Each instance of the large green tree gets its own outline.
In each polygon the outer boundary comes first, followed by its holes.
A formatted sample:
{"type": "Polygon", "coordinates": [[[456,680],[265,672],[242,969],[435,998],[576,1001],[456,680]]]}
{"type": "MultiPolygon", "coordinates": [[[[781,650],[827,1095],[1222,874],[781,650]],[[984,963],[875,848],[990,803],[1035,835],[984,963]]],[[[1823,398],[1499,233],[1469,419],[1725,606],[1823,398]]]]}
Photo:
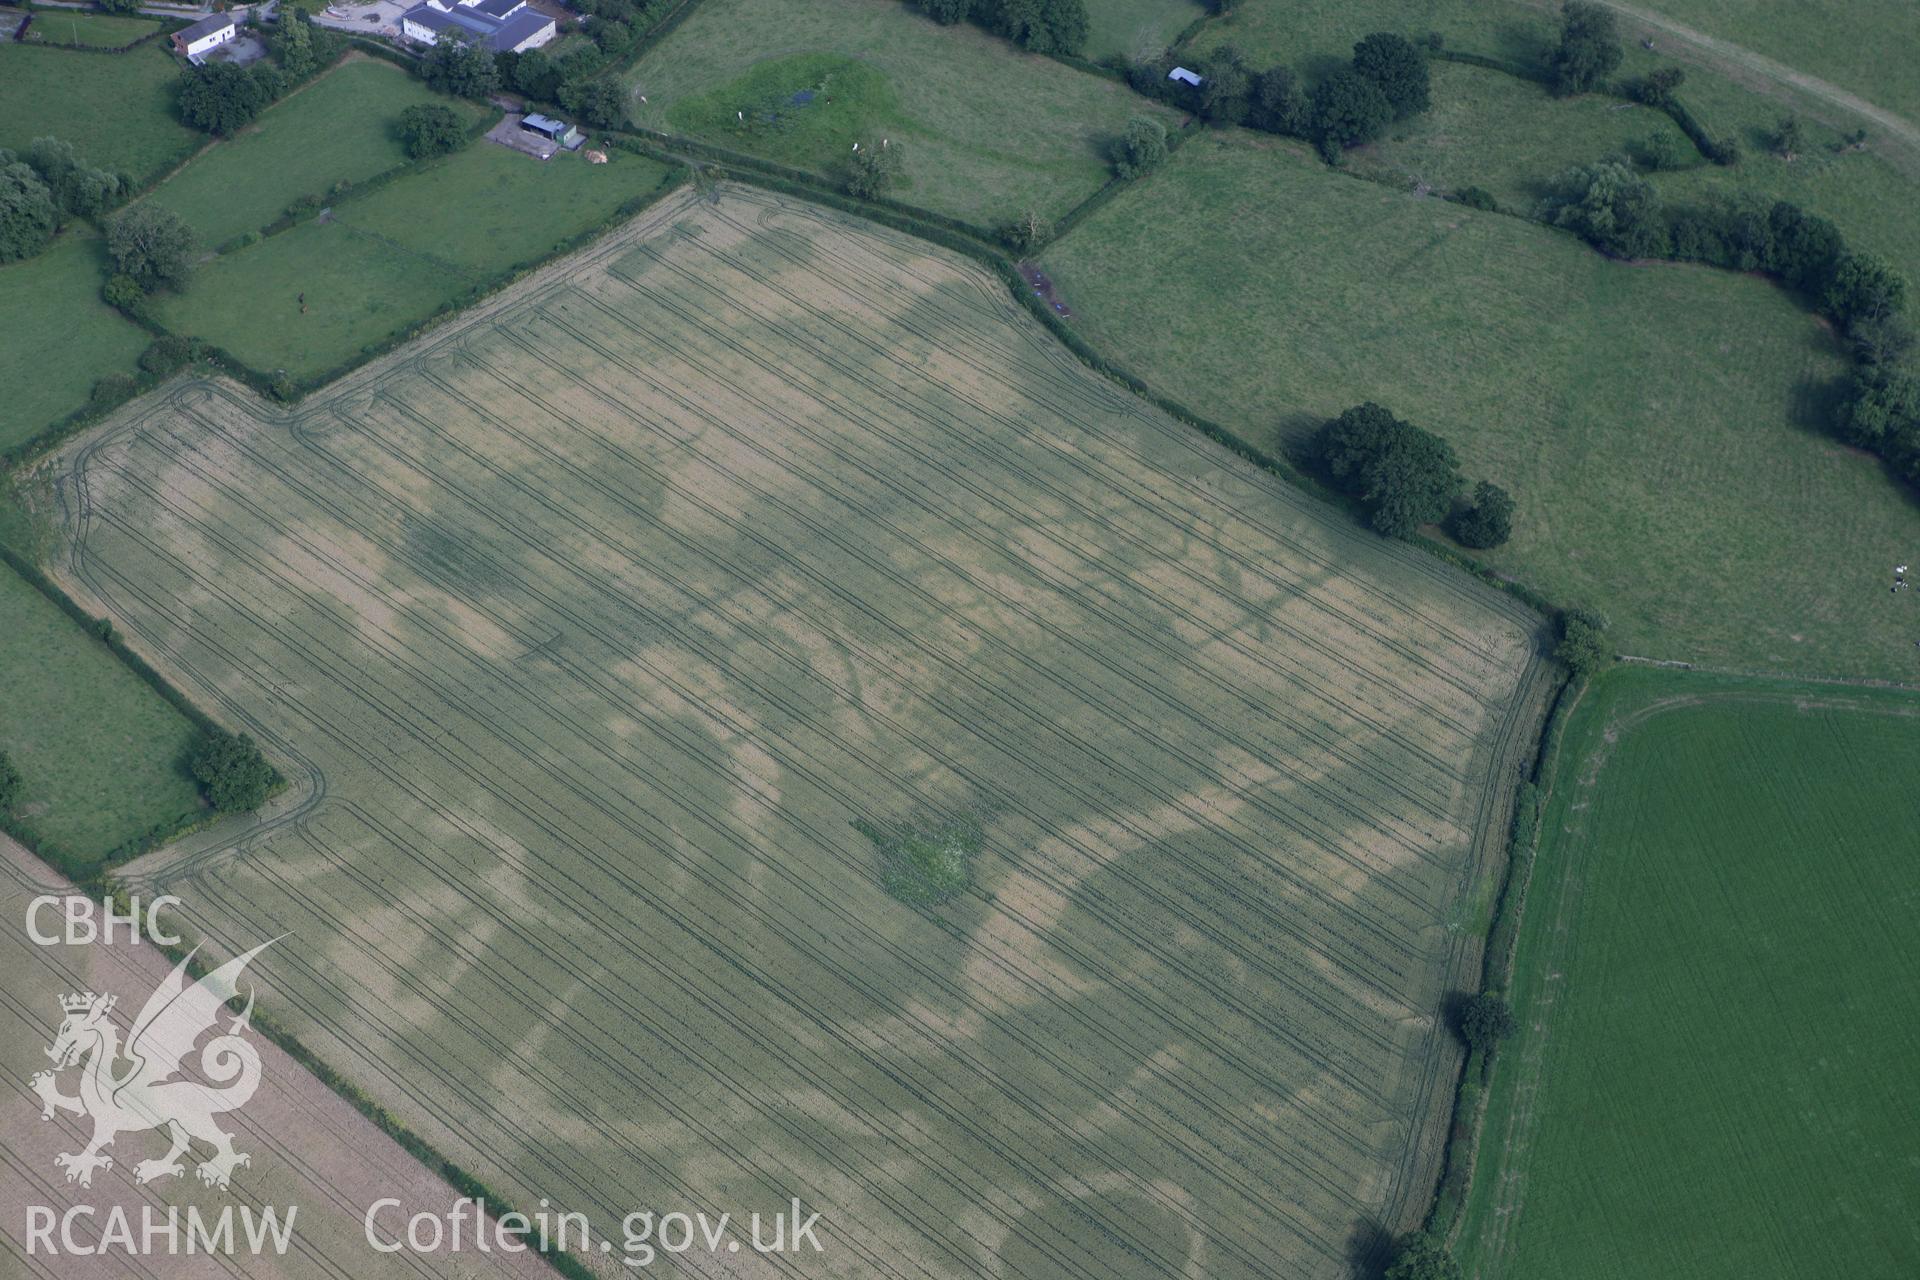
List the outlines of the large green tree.
{"type": "Polygon", "coordinates": [[[422,78],[436,90],[480,101],[500,89],[497,65],[491,55],[470,42],[448,34],[443,36],[423,56],[420,66],[422,78]]]}
{"type": "Polygon", "coordinates": [[[1123,134],[1115,146],[1113,163],[1116,175],[1122,179],[1131,180],[1145,174],[1158,166],[1167,156],[1166,129],[1158,120],[1145,116],[1130,117],[1123,134]]]}
{"type": "Polygon", "coordinates": [[[79,157],[70,143],[53,137],[34,139],[23,158],[41,177],[52,193],[57,206],[66,213],[88,216],[99,213],[122,196],[122,184],[117,175],[90,165],[79,157]]]}
{"type": "Polygon", "coordinates": [[[1384,1275],[1384,1280],[1462,1280],[1463,1272],[1458,1262],[1454,1260],[1440,1237],[1427,1232],[1417,1232],[1403,1239],[1396,1245],[1392,1260],[1384,1275]]]}
{"type": "Polygon", "coordinates": [[[1380,405],[1369,402],[1349,409],[1325,424],[1317,439],[1317,455],[1331,478],[1367,506],[1372,527],[1386,536],[1405,538],[1413,536],[1421,525],[1445,519],[1460,485],[1457,459],[1447,441],[1398,418],[1380,405]]]}
{"type": "Polygon", "coordinates": [[[37,254],[51,239],[58,224],[58,211],[51,191],[31,166],[12,158],[12,153],[0,151],[0,264],[37,254]]]}
{"type": "Polygon", "coordinates": [[[182,80],[178,103],[182,119],[191,126],[218,135],[229,136],[256,118],[281,93],[282,79],[274,68],[262,65],[242,67],[226,61],[188,68],[182,80]]]}
{"type": "Polygon", "coordinates": [[[974,11],[988,27],[1023,47],[1038,53],[1078,54],[1089,33],[1089,20],[1084,0],[984,0],[974,11]]]}
{"type": "Polygon", "coordinates": [[[1338,163],[1343,150],[1376,139],[1392,118],[1392,106],[1378,84],[1348,67],[1339,69],[1322,79],[1313,92],[1309,109],[1309,130],[1322,156],[1330,163],[1338,163]]]}
{"type": "Polygon", "coordinates": [[[1669,248],[1668,230],[1657,191],[1647,179],[1619,161],[1604,161],[1595,165],[1572,168],[1557,178],[1544,207],[1551,221],[1580,235],[1613,256],[1632,258],[1664,256],[1669,248]]]}
{"type": "Polygon", "coordinates": [[[1549,62],[1549,75],[1554,90],[1562,95],[1586,92],[1598,86],[1620,66],[1624,52],[1618,37],[1616,21],[1612,10],[1589,0],[1571,0],[1564,6],[1561,39],[1549,62]]]}
{"type": "Polygon", "coordinates": [[[213,729],[196,747],[190,759],[190,768],[212,806],[221,813],[246,812],[256,809],[265,801],[277,779],[275,771],[250,737],[213,729]]]}
{"type": "Polygon", "coordinates": [[[468,140],[463,120],[452,108],[440,103],[422,103],[407,107],[400,115],[398,126],[402,141],[409,155],[417,159],[445,155],[459,149],[468,140]]]}
{"type": "Polygon", "coordinates": [[[1428,62],[1424,52],[1403,36],[1383,32],[1368,35],[1354,46],[1352,64],[1355,71],[1371,80],[1381,88],[1396,117],[1403,118],[1427,111],[1430,106],[1430,76],[1428,62]]]}
{"type": "Polygon", "coordinates": [[[172,211],[145,201],[115,217],[107,227],[107,246],[117,274],[130,278],[148,292],[161,285],[178,287],[184,284],[191,270],[195,238],[190,228],[172,211]]]}

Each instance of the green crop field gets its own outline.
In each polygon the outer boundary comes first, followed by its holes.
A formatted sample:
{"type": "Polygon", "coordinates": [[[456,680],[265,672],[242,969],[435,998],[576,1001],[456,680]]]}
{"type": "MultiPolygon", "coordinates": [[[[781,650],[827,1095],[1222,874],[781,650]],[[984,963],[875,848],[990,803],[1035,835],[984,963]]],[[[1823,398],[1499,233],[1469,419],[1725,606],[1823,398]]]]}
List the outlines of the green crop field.
{"type": "Polygon", "coordinates": [[[96,380],[109,374],[136,372],[136,359],[151,337],[100,299],[106,257],[100,238],[81,227],[69,229],[39,255],[0,267],[0,362],[0,454],[20,447],[52,423],[84,405],[96,380]]]}
{"type": "Polygon", "coordinates": [[[905,159],[892,196],[980,226],[995,226],[1031,209],[1056,218],[1097,190],[1109,177],[1108,147],[1136,113],[1175,117],[1116,82],[1025,52],[969,24],[944,28],[895,0],[707,0],[689,20],[646,54],[626,76],[632,120],[646,128],[681,133],[840,179],[854,143],[901,145],[905,159]]]}
{"type": "MultiPolygon", "coordinates": [[[[28,41],[85,45],[95,48],[118,49],[157,32],[160,24],[150,19],[85,11],[44,8],[36,12],[27,34],[28,41]]],[[[10,24],[6,32],[10,37],[12,28],[10,24]]]]}
{"type": "MultiPolygon", "coordinates": [[[[273,106],[237,137],[206,150],[153,192],[151,201],[180,215],[198,234],[203,245],[211,249],[244,232],[256,231],[279,218],[295,200],[308,195],[324,199],[337,182],[358,182],[409,162],[398,134],[398,116],[409,106],[427,103],[447,104],[469,121],[478,118],[479,106],[435,93],[405,70],[382,61],[357,56],[273,106]]],[[[443,211],[437,222],[450,222],[443,211]]]]}
{"type": "Polygon", "coordinates": [[[23,775],[24,787],[15,822],[41,854],[71,874],[83,874],[120,846],[156,830],[171,830],[202,810],[199,792],[183,764],[196,732],[191,722],[129,669],[100,641],[5,565],[0,565],[0,746],[23,775]]]}
{"type": "Polygon", "coordinates": [[[438,311],[470,301],[510,272],[539,260],[632,202],[643,201],[661,190],[669,170],[650,159],[616,152],[610,164],[593,167],[575,153],[544,162],[491,143],[475,143],[438,166],[408,175],[338,207],[328,222],[311,220],[246,248],[222,255],[199,270],[184,294],[161,297],[157,309],[167,328],[211,340],[254,369],[308,379],[338,367],[369,346],[425,321],[438,311]]]}
{"type": "Polygon", "coordinates": [[[1087,42],[1081,52],[1084,57],[1095,59],[1118,55],[1134,60],[1152,60],[1164,52],[1187,26],[1204,15],[1205,11],[1195,0],[1086,0],[1090,26],[1087,42]]]}
{"type": "Polygon", "coordinates": [[[1912,926],[1920,881],[1911,793],[1920,771],[1920,700],[1909,694],[1734,681],[1640,669],[1610,672],[1589,690],[1567,724],[1518,947],[1514,1003],[1523,1029],[1499,1059],[1461,1250],[1479,1280],[1549,1276],[1570,1280],[1737,1280],[1758,1276],[1841,1276],[1892,1280],[1920,1273],[1920,1109],[1910,1085],[1920,1037],[1920,946],[1912,926]]]}
{"type": "Polygon", "coordinates": [[[34,138],[51,134],[71,143],[89,163],[130,176],[138,186],[154,181],[205,142],[206,136],[180,123],[174,111],[180,73],[176,59],[158,42],[119,56],[0,41],[0,146],[22,151],[34,138]]]}
{"type": "Polygon", "coordinates": [[[1410,547],[1384,542],[1098,378],[1053,343],[993,276],[909,238],[796,202],[723,186],[712,203],[692,191],[280,416],[225,384],[182,381],[67,448],[55,472],[90,518],[54,539],[60,579],[223,715],[252,728],[301,789],[265,828],[214,833],[128,868],[134,883],[176,892],[217,949],[289,932],[260,968],[281,1020],[503,1195],[614,1220],[635,1206],[819,1207],[838,1272],[1043,1277],[1347,1277],[1355,1233],[1422,1213],[1458,1055],[1436,1012],[1478,963],[1475,931],[1546,685],[1529,611],[1410,547]],[[875,832],[962,832],[935,906],[896,902],[875,832]]]}
{"type": "Polygon", "coordinates": [[[1342,176],[1290,143],[1207,137],[1188,143],[1159,172],[1100,209],[1043,256],[1085,336],[1155,387],[1266,447],[1298,448],[1329,414],[1372,398],[1450,439],[1471,476],[1491,478],[1515,493],[1520,510],[1512,543],[1486,558],[1557,600],[1587,602],[1610,612],[1626,652],[1773,670],[1912,678],[1920,665],[1911,623],[1885,609],[1889,568],[1908,556],[1920,524],[1914,502],[1869,459],[1823,436],[1827,392],[1845,367],[1828,333],[1769,282],[1705,268],[1612,263],[1566,234],[1342,176]]]}

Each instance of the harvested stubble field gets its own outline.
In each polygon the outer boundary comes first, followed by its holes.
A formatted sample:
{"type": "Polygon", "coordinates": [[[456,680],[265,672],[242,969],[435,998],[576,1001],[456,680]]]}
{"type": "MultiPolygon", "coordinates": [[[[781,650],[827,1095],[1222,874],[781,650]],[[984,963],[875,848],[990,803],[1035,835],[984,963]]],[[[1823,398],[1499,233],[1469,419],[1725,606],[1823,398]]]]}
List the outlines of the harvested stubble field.
{"type": "MultiPolygon", "coordinates": [[[[8,978],[0,998],[0,1078],[6,1082],[0,1137],[5,1153],[0,1191],[0,1273],[26,1280],[203,1280],[210,1275],[260,1280],[422,1280],[552,1280],[552,1269],[531,1254],[377,1255],[364,1244],[362,1213],[376,1198],[393,1197],[403,1204],[383,1226],[417,1211],[445,1212],[458,1193],[258,1033],[247,1036],[261,1056],[261,1084],[246,1107],[219,1120],[251,1163],[237,1170],[228,1192],[201,1185],[190,1162],[182,1175],[138,1185],[132,1175],[137,1161],[162,1157],[168,1144],[163,1131],[125,1132],[111,1146],[115,1166],[95,1173],[91,1187],[69,1185],[54,1156],[83,1149],[92,1125],[63,1111],[47,1122],[28,1080],[51,1065],[43,1052],[62,1022],[61,996],[89,990],[119,997],[112,1020],[124,1036],[147,998],[173,967],[151,944],[87,944],[33,945],[24,928],[29,901],[40,894],[77,895],[72,883],[54,877],[20,846],[0,834],[0,961],[8,978]],[[245,1240],[238,1212],[296,1206],[292,1243],[285,1254],[210,1261],[206,1254],[186,1255],[184,1226],[177,1255],[168,1256],[163,1236],[147,1257],[47,1255],[43,1247],[30,1256],[25,1231],[29,1204],[63,1214],[74,1206],[93,1206],[94,1217],[78,1219],[75,1235],[95,1242],[113,1209],[126,1213],[137,1234],[147,1206],[163,1218],[170,1207],[215,1218],[230,1204],[236,1211],[235,1238],[245,1240]]],[[[63,1093],[73,1094],[77,1078],[69,1072],[57,1080],[63,1093]]],[[[57,910],[42,915],[41,928],[58,931],[57,910]]]]}
{"type": "Polygon", "coordinates": [[[1347,1275],[1354,1243],[1419,1214],[1457,1054],[1434,1012],[1476,960],[1472,928],[1544,685],[1527,612],[1423,555],[1376,539],[1096,378],[1048,339],[994,278],[910,239],[774,197],[727,189],[715,205],[688,194],[282,417],[221,384],[187,383],[124,414],[63,454],[64,579],[172,674],[264,739],[298,791],[260,825],[134,865],[134,880],[174,891],[220,949],[289,931],[264,968],[299,1033],[465,1166],[510,1195],[613,1217],[635,1206],[822,1210],[825,1253],[780,1274],[1045,1277],[1347,1275]],[[857,829],[933,815],[967,820],[981,835],[971,891],[927,912],[887,898],[873,843],[857,829]]]}

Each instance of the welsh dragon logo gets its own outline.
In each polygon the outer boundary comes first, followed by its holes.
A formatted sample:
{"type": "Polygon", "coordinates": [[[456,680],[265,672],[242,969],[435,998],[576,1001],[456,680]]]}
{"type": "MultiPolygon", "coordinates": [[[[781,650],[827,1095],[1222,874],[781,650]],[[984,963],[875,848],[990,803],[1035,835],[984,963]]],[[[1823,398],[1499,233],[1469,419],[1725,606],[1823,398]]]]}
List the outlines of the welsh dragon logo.
{"type": "Polygon", "coordinates": [[[197,1062],[199,1080],[182,1075],[181,1064],[205,1033],[216,1030],[223,1007],[236,996],[239,975],[272,941],[242,954],[193,983],[185,973],[192,954],[181,960],[145,1002],[123,1046],[120,1029],[109,1019],[118,997],[85,992],[61,997],[64,1020],[46,1053],[56,1067],[33,1075],[29,1085],[42,1101],[44,1120],[61,1111],[92,1119],[94,1129],[85,1150],[56,1156],[68,1182],[90,1187],[94,1173],[115,1163],[104,1151],[120,1134],[164,1127],[171,1143],[162,1158],[139,1160],[133,1174],[140,1184],[185,1173],[182,1161],[195,1140],[214,1147],[214,1154],[196,1167],[197,1176],[207,1185],[227,1189],[233,1172],[251,1157],[234,1150],[232,1136],[216,1125],[215,1116],[244,1106],[256,1092],[262,1073],[258,1050],[245,1038],[254,1002],[250,989],[244,1010],[201,1049],[197,1062]],[[77,1096],[60,1093],[59,1075],[80,1066],[77,1096]]]}

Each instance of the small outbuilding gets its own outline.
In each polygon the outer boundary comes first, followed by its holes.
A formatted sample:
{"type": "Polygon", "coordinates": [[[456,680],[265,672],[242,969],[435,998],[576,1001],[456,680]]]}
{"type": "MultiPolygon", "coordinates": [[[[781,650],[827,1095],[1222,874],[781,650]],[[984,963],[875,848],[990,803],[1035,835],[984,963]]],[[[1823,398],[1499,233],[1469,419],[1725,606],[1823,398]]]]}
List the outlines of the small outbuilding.
{"type": "Polygon", "coordinates": [[[237,22],[232,14],[214,14],[174,33],[171,38],[175,52],[197,63],[202,55],[233,40],[237,33],[237,22]]]}
{"type": "Polygon", "coordinates": [[[1202,84],[1204,78],[1196,72],[1181,66],[1177,66],[1169,72],[1168,79],[1191,86],[1196,87],[1202,84]]]}
{"type": "Polygon", "coordinates": [[[568,150],[574,150],[580,147],[584,140],[577,128],[564,121],[537,113],[529,113],[520,122],[520,129],[545,138],[568,150]]]}

